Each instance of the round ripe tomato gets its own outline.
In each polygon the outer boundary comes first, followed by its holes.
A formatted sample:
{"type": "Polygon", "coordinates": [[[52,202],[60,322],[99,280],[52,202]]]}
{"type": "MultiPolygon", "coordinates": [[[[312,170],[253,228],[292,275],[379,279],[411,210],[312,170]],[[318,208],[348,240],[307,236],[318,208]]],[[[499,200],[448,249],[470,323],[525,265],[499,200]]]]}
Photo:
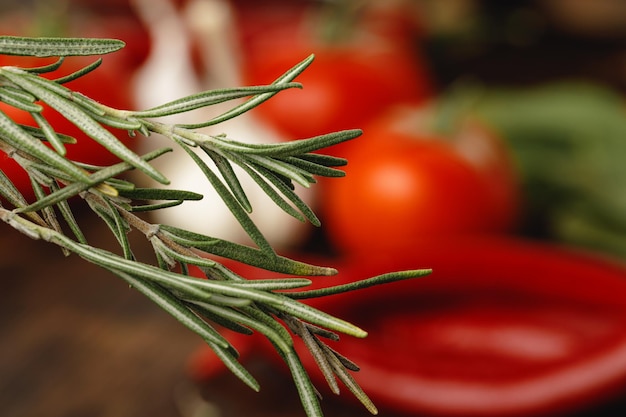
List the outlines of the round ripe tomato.
{"type": "MultiPolygon", "coordinates": [[[[414,71],[408,68],[409,58],[405,56],[400,56],[391,51],[374,52],[348,48],[344,49],[339,47],[335,49],[325,49],[308,48],[316,53],[316,60],[295,80],[303,84],[303,90],[294,89],[282,92],[257,108],[259,114],[271,121],[288,134],[298,138],[308,137],[344,129],[357,128],[391,104],[410,101],[417,102],[423,94],[414,71]]],[[[256,65],[254,77],[248,81],[252,84],[262,84],[271,82],[282,73],[308,55],[302,48],[300,53],[280,54],[270,61],[266,60],[256,65]]]]}
{"type": "Polygon", "coordinates": [[[460,150],[458,145],[435,135],[414,130],[395,129],[387,120],[365,129],[363,137],[351,144],[346,153],[348,164],[345,168],[346,177],[322,182],[322,219],[332,244],[340,251],[345,253],[406,248],[423,239],[448,235],[502,232],[510,229],[514,223],[517,200],[516,186],[509,173],[494,178],[493,173],[499,170],[497,164],[478,166],[479,158],[471,162],[460,150]]]}
{"type": "Polygon", "coordinates": [[[304,89],[293,89],[281,92],[254,110],[290,137],[299,138],[309,137],[345,129],[359,128],[392,104],[408,102],[419,103],[431,95],[432,88],[426,68],[417,49],[399,42],[389,40],[360,28],[338,42],[322,41],[307,25],[310,21],[301,17],[297,23],[256,32],[253,39],[246,42],[244,50],[244,73],[245,83],[254,85],[271,83],[287,70],[311,54],[315,54],[315,61],[294,80],[302,84],[304,89]]]}

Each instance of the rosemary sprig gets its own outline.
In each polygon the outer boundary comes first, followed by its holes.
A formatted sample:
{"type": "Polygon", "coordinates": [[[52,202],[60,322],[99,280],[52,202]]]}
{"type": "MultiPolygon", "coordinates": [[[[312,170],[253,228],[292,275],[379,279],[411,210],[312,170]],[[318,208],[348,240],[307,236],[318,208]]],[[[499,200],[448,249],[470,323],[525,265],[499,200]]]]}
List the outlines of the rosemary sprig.
{"type": "Polygon", "coordinates": [[[73,254],[110,271],[150,299],[202,338],[233,373],[254,390],[260,389],[257,381],[237,360],[237,352],[216,328],[216,324],[244,333],[260,332],[272,342],[291,370],[305,411],[309,417],[322,415],[317,392],[293,346],[293,335],[302,338],[326,376],[333,392],[340,392],[335,377],[346,385],[372,414],[378,412],[351,374],[359,367],[322,342],[322,338],[338,339],[338,333],[365,338],[366,330],[302,303],[300,299],[324,296],[394,281],[428,275],[428,270],[402,271],[344,285],[317,290],[306,290],[312,281],[305,277],[334,275],[336,270],[293,260],[277,254],[249,217],[251,207],[233,167],[238,165],[289,215],[319,225],[317,217],[295,192],[295,183],[307,188],[316,182],[316,176],[342,177],[345,160],[320,153],[324,148],[360,136],[360,130],[350,130],[279,144],[248,144],[231,139],[227,135],[211,136],[196,130],[239,116],[283,90],[301,86],[293,81],[313,61],[313,55],[306,58],[269,85],[233,88],[201,92],[146,110],[114,109],[61,85],[71,79],[87,76],[99,66],[99,60],[68,76],[56,79],[46,79],[39,75],[62,67],[64,57],[72,55],[96,55],[113,52],[124,45],[119,41],[102,39],[24,38],[1,36],[0,54],[60,57],[54,64],[32,68],[0,67],[0,102],[31,113],[38,127],[21,126],[0,110],[0,150],[16,161],[30,176],[36,200],[29,204],[7,175],[0,170],[0,219],[24,235],[58,245],[67,254],[73,254]],[[169,182],[150,162],[171,150],[165,147],[140,156],[122,144],[107,128],[126,130],[130,136],[159,134],[169,138],[174,146],[182,148],[199,167],[256,245],[246,246],[166,225],[154,224],[141,217],[141,213],[203,198],[199,194],[183,190],[141,188],[122,176],[133,170],[138,170],[164,184],[169,182]],[[108,227],[120,246],[120,254],[90,246],[67,200],[78,195],[108,227]],[[102,167],[82,164],[65,157],[65,145],[83,140],[95,140],[121,159],[120,163],[102,167]],[[250,98],[211,120],[185,125],[172,125],[155,119],[246,97],[250,98]],[[293,276],[285,279],[247,280],[213,259],[210,254],[293,276]],[[42,114],[43,105],[54,108],[84,133],[81,137],[71,138],[56,132],[42,114]],[[141,232],[155,251],[155,265],[136,261],[127,235],[132,229],[141,232]],[[219,174],[204,163],[199,153],[207,154],[216,164],[219,174]],[[205,275],[204,279],[190,276],[190,266],[198,267],[205,275]],[[73,236],[65,235],[65,224],[73,236]]]}

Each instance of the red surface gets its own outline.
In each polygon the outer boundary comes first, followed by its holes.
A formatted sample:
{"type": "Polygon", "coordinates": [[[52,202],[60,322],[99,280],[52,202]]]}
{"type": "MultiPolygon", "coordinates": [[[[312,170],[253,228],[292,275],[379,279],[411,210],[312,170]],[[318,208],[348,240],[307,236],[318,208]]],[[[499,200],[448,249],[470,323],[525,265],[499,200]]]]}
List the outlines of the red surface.
{"type": "MultiPolygon", "coordinates": [[[[361,326],[370,334],[363,340],[345,336],[330,345],[362,367],[354,377],[381,410],[422,415],[455,416],[544,416],[584,410],[600,405],[626,390],[626,270],[624,266],[589,254],[515,238],[467,238],[432,242],[411,252],[338,260],[318,259],[311,262],[338,267],[337,277],[314,278],[316,285],[335,285],[395,270],[433,268],[433,273],[426,277],[308,301],[316,307],[361,326]]],[[[325,383],[313,360],[298,342],[304,362],[316,384],[324,392],[325,383]]],[[[269,277],[255,268],[230,264],[236,271],[249,278],[269,277]]],[[[279,360],[278,355],[271,351],[267,356],[279,360]]],[[[344,388],[342,398],[351,398],[344,388]]],[[[270,351],[270,343],[260,343],[270,351]]]]}
{"type": "Polygon", "coordinates": [[[452,416],[478,416],[547,415],[581,409],[603,401],[626,387],[626,273],[623,267],[556,248],[507,239],[435,244],[407,256],[396,254],[385,259],[360,259],[357,267],[343,269],[345,276],[355,279],[395,269],[433,267],[433,274],[425,278],[378,287],[350,294],[330,297],[320,307],[365,328],[370,334],[364,341],[345,337],[337,345],[338,350],[361,366],[355,378],[376,403],[399,411],[452,416]]]}

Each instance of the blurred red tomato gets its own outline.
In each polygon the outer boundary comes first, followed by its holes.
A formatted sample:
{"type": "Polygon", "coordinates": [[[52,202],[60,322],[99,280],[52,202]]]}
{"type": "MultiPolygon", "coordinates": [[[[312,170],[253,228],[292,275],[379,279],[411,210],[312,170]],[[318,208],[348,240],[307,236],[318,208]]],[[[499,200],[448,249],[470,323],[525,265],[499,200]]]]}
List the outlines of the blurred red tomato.
{"type": "Polygon", "coordinates": [[[319,34],[323,29],[318,26],[312,29],[305,13],[295,10],[293,22],[277,27],[266,26],[263,31],[257,31],[254,38],[248,38],[244,46],[245,84],[268,84],[313,52],[316,56],[315,62],[294,80],[303,84],[303,90],[292,89],[282,92],[255,109],[258,114],[270,121],[290,137],[303,138],[340,130],[361,127],[383,110],[392,104],[406,102],[419,103],[432,94],[432,89],[426,65],[422,60],[418,49],[408,43],[383,38],[362,28],[356,28],[348,35],[337,40],[323,40],[319,34]]]}
{"type": "MultiPolygon", "coordinates": [[[[515,222],[518,199],[518,193],[511,164],[496,142],[486,132],[473,125],[462,130],[456,141],[406,124],[415,122],[405,114],[392,112],[365,129],[363,136],[345,149],[348,164],[345,168],[346,177],[323,182],[321,212],[323,223],[332,244],[343,253],[370,252],[382,249],[401,249],[409,247],[419,241],[440,235],[496,233],[510,230],[515,222]]],[[[420,115],[413,110],[409,114],[413,118],[420,115]]]]}

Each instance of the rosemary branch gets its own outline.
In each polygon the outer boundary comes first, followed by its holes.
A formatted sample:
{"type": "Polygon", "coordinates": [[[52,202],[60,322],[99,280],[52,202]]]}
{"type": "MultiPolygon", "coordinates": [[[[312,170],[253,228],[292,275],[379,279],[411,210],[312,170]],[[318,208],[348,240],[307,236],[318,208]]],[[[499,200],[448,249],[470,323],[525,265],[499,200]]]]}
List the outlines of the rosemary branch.
{"type": "Polygon", "coordinates": [[[258,382],[237,360],[237,352],[216,328],[215,323],[242,333],[260,332],[271,341],[290,368],[307,416],[322,416],[317,393],[293,346],[292,334],[302,338],[326,376],[333,392],[340,392],[334,378],[338,377],[374,415],[377,411],[350,373],[359,370],[357,366],[325,344],[323,338],[338,339],[337,332],[365,338],[365,331],[345,321],[302,303],[298,299],[323,296],[428,274],[429,270],[401,271],[322,290],[305,290],[311,281],[303,277],[336,274],[335,269],[292,260],[277,254],[249,217],[250,208],[245,193],[232,169],[233,164],[240,166],[288,214],[319,226],[319,220],[295,192],[294,182],[308,188],[318,176],[336,177],[344,174],[339,168],[347,163],[344,159],[317,153],[327,147],[360,136],[360,130],[350,130],[279,144],[250,144],[236,141],[226,136],[213,136],[198,132],[198,128],[220,123],[246,112],[285,89],[301,87],[292,80],[313,61],[313,56],[306,58],[269,85],[207,91],[178,99],[151,109],[134,111],[109,107],[63,86],[66,81],[86,75],[99,67],[100,60],[69,76],[50,81],[40,75],[60,68],[64,56],[105,54],[118,50],[124,44],[114,40],[48,38],[22,38],[1,36],[0,54],[60,57],[56,63],[38,68],[0,67],[0,102],[30,112],[39,127],[21,126],[0,110],[0,150],[16,161],[30,176],[36,200],[30,203],[4,172],[0,171],[0,220],[33,239],[41,239],[61,247],[66,254],[74,254],[113,273],[150,299],[201,337],[234,374],[253,389],[259,390],[258,382]],[[247,246],[166,225],[153,224],[141,217],[143,213],[202,198],[199,194],[183,190],[142,188],[123,178],[130,170],[139,170],[165,185],[169,181],[150,164],[171,149],[158,149],[141,156],[127,147],[105,128],[126,130],[130,136],[158,134],[169,138],[174,146],[182,148],[199,167],[255,244],[247,246]],[[108,227],[120,246],[120,255],[89,245],[68,203],[73,196],[79,196],[108,227]],[[120,163],[101,167],[91,166],[71,160],[65,155],[65,144],[93,139],[121,159],[120,163]],[[191,125],[175,125],[159,122],[153,118],[181,113],[245,97],[249,99],[212,119],[191,125]],[[247,280],[211,258],[217,255],[262,268],[291,275],[288,279],[247,280]],[[73,139],[55,131],[42,114],[44,105],[55,109],[80,129],[84,135],[73,139]],[[132,229],[144,235],[154,250],[156,265],[137,262],[127,236],[132,229]],[[217,175],[197,154],[205,153],[217,162],[222,175],[217,175]],[[205,280],[189,275],[190,265],[203,270],[205,280]],[[62,224],[67,225],[73,236],[64,234],[62,224]]]}

